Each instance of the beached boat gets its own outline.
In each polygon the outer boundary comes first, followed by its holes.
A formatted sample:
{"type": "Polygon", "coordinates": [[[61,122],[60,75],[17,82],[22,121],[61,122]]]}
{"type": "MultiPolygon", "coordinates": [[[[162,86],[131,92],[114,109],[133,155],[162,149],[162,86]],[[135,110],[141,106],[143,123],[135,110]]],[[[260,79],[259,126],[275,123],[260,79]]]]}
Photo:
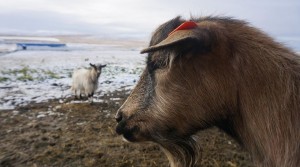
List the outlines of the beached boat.
{"type": "Polygon", "coordinates": [[[26,37],[8,36],[4,36],[0,37],[0,44],[2,49],[0,51],[1,52],[13,51],[18,50],[49,50],[47,49],[54,50],[60,50],[65,49],[66,45],[65,43],[61,43],[58,39],[49,37],[26,37]],[[14,48],[12,51],[11,48],[14,48]]]}

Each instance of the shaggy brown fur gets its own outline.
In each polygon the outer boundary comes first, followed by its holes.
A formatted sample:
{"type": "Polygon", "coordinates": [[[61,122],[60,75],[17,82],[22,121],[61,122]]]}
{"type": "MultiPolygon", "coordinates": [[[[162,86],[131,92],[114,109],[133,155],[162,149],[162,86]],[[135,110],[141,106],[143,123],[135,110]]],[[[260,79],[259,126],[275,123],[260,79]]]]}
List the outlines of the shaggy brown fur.
{"type": "Polygon", "coordinates": [[[161,25],[154,33],[149,46],[141,52],[149,52],[146,68],[138,84],[116,115],[116,119],[119,123],[117,127],[117,133],[122,134],[127,140],[135,142],[142,141],[152,141],[160,144],[170,160],[171,166],[194,166],[199,155],[194,134],[198,131],[212,126],[216,126],[223,130],[234,138],[250,152],[256,165],[261,166],[296,167],[300,166],[300,61],[294,52],[278,43],[268,36],[257,29],[250,26],[245,22],[229,18],[205,17],[191,20],[197,22],[198,27],[191,30],[180,30],[168,36],[171,31],[185,21],[178,17],[161,25]]]}

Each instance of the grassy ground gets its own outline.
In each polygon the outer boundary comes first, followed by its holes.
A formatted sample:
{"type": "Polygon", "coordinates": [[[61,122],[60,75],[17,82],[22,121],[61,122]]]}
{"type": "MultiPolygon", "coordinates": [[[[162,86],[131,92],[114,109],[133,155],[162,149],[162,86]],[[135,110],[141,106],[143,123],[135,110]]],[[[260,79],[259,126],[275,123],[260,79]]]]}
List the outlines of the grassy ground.
{"type": "MultiPolygon", "coordinates": [[[[103,95],[104,102],[91,104],[87,103],[59,103],[59,100],[54,100],[47,103],[33,104],[19,108],[13,111],[0,111],[0,166],[62,166],[66,167],[81,166],[94,167],[92,166],[111,167],[145,167],[168,166],[168,161],[158,146],[152,143],[146,143],[136,144],[123,142],[120,136],[116,136],[115,129],[116,123],[113,117],[116,111],[128,95],[124,92],[116,92],[103,95]]],[[[243,151],[237,144],[226,135],[217,129],[213,128],[199,133],[199,142],[203,149],[202,156],[199,166],[211,166],[215,167],[222,166],[234,167],[241,166],[252,166],[249,155],[243,151]]]]}

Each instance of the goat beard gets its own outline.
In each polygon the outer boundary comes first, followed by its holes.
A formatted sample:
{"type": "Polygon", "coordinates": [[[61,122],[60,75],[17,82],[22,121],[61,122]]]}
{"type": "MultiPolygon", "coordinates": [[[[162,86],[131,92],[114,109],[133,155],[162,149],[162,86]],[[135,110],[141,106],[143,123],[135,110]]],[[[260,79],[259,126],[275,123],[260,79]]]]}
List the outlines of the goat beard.
{"type": "Polygon", "coordinates": [[[198,143],[197,145],[197,137],[196,135],[192,135],[188,137],[182,138],[175,136],[171,137],[169,136],[166,138],[159,135],[155,135],[157,136],[152,136],[154,140],[155,143],[158,143],[166,155],[169,161],[171,167],[193,167],[201,158],[201,149],[199,145],[198,143]]]}

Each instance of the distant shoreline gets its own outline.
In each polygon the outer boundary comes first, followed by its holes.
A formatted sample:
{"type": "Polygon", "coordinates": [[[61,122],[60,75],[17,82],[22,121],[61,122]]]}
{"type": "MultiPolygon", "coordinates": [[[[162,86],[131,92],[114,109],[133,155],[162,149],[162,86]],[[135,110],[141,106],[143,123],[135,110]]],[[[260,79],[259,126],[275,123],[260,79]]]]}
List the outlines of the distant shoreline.
{"type": "Polygon", "coordinates": [[[95,35],[21,35],[1,34],[0,32],[0,41],[4,38],[11,39],[15,39],[19,38],[26,39],[42,39],[55,41],[59,41],[65,43],[77,43],[96,44],[114,44],[130,46],[146,46],[148,41],[148,39],[122,38],[116,38],[102,37],[95,35]]]}
{"type": "Polygon", "coordinates": [[[72,36],[64,35],[62,36],[54,36],[52,37],[58,38],[61,42],[66,43],[78,43],[95,44],[114,45],[120,45],[128,47],[132,46],[137,47],[145,47],[147,46],[147,42],[146,40],[128,39],[119,39],[107,38],[103,38],[95,36],[72,36]]]}
{"type": "MultiPolygon", "coordinates": [[[[126,47],[133,47],[144,48],[148,46],[148,43],[149,39],[141,39],[127,38],[129,39],[123,38],[116,38],[102,37],[95,35],[86,35],[82,34],[74,35],[22,35],[2,34],[0,32],[0,42],[2,37],[15,38],[15,37],[26,38],[48,39],[50,39],[54,41],[58,41],[64,43],[81,43],[88,44],[109,45],[118,45],[126,47]]],[[[298,49],[292,48],[289,46],[286,47],[290,48],[295,51],[297,55],[300,55],[300,50],[298,49]]]]}

